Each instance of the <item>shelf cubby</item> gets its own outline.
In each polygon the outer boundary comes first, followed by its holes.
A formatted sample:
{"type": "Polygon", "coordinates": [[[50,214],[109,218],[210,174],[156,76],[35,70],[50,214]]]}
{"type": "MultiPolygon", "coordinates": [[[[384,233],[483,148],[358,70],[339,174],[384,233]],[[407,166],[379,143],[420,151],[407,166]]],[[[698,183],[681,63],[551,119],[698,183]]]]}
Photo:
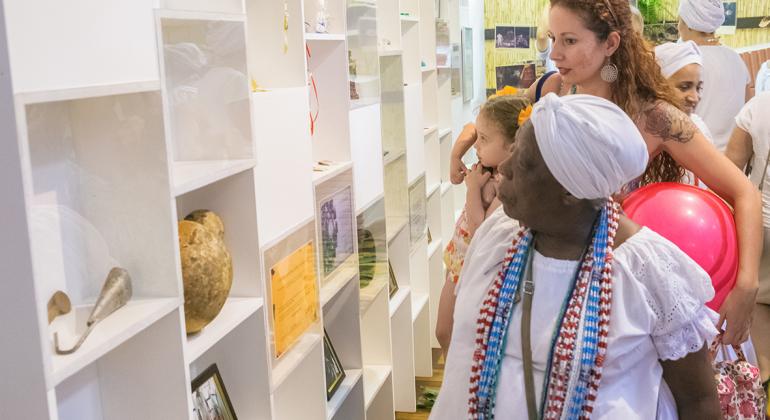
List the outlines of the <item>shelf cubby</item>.
{"type": "MultiPolygon", "coordinates": [[[[58,417],[62,420],[80,420],[86,418],[134,419],[139,418],[178,418],[180,414],[188,412],[188,383],[185,365],[179,338],[183,333],[180,321],[180,312],[174,308],[131,338],[115,347],[93,362],[81,368],[54,386],[58,417]]],[[[120,310],[99,324],[86,343],[95,338],[94,334],[115,326],[113,318],[119,317],[120,310]]]]}
{"type": "Polygon", "coordinates": [[[438,86],[437,81],[438,77],[436,72],[422,72],[422,92],[423,110],[422,114],[424,127],[439,128],[438,109],[439,105],[438,98],[438,86]]]}
{"type": "Polygon", "coordinates": [[[437,130],[432,132],[432,133],[424,137],[425,157],[426,190],[429,195],[440,187],[441,179],[441,154],[439,138],[437,130]]]}
{"type": "Polygon", "coordinates": [[[437,76],[437,96],[436,101],[437,107],[437,123],[443,135],[446,129],[451,131],[452,125],[452,107],[451,72],[446,70],[439,69],[437,76]]]}
{"type": "Polygon", "coordinates": [[[421,64],[419,46],[420,35],[418,22],[416,21],[402,19],[401,24],[403,68],[404,72],[403,77],[405,85],[419,84],[421,79],[421,64]]]}
{"type": "Polygon", "coordinates": [[[261,303],[261,299],[251,299],[235,298],[230,299],[220,314],[206,329],[215,329],[219,318],[236,318],[240,320],[233,329],[226,332],[208,348],[201,347],[194,341],[205,337],[188,339],[188,345],[190,361],[190,379],[192,380],[212,364],[216,364],[225,384],[235,412],[240,418],[267,420],[273,418],[270,403],[270,381],[267,348],[265,340],[267,336],[264,321],[264,307],[261,303]]]}
{"type": "Polygon", "coordinates": [[[419,0],[400,0],[399,3],[400,7],[399,8],[400,15],[403,16],[413,18],[420,18],[420,7],[419,0]]]}
{"type": "Polygon", "coordinates": [[[347,39],[349,72],[351,95],[351,108],[358,108],[380,102],[379,59],[377,27],[377,17],[378,7],[374,1],[353,1],[347,3],[347,39]]]}
{"type": "Polygon", "coordinates": [[[384,56],[380,58],[380,64],[382,91],[381,120],[383,153],[387,152],[388,155],[405,152],[406,135],[405,130],[404,92],[403,71],[403,61],[400,55],[394,56],[384,56]]]}
{"type": "Polygon", "coordinates": [[[377,0],[377,26],[378,44],[381,51],[401,50],[401,27],[399,9],[399,0],[377,0]]]}
{"type": "Polygon", "coordinates": [[[404,87],[404,99],[406,138],[406,152],[409,157],[408,161],[407,178],[410,184],[425,173],[425,160],[424,131],[425,126],[422,116],[422,91],[420,83],[415,85],[409,85],[404,87]]]}
{"type": "Polygon", "coordinates": [[[325,8],[327,21],[326,33],[333,34],[345,34],[346,16],[346,0],[303,0],[304,4],[304,20],[309,24],[305,26],[305,32],[312,33],[316,33],[316,25],[319,11],[325,8]]]}
{"type": "Polygon", "coordinates": [[[313,77],[315,85],[311,84],[308,90],[310,106],[310,111],[313,116],[317,115],[312,136],[312,144],[313,158],[315,162],[326,160],[333,161],[351,161],[350,142],[350,127],[349,114],[350,102],[348,74],[348,55],[345,43],[317,42],[312,44],[308,61],[308,70],[313,77]]]}
{"type": "Polygon", "coordinates": [[[387,288],[388,281],[387,252],[387,237],[385,213],[385,201],[383,197],[358,214],[357,219],[360,287],[361,311],[362,319],[369,308],[377,298],[383,288],[387,288]]]}
{"type": "MultiPolygon", "coordinates": [[[[258,87],[269,90],[281,88],[293,88],[306,86],[304,26],[302,16],[302,0],[273,1],[269,0],[246,0],[245,5],[248,24],[247,31],[248,66],[250,73],[250,77],[258,87]],[[284,31],[284,18],[287,18],[287,26],[284,31]]],[[[296,101],[295,106],[300,104],[296,101]]]]}
{"type": "Polygon", "coordinates": [[[428,192],[426,208],[427,220],[427,226],[431,233],[431,239],[433,240],[428,243],[429,250],[428,254],[430,259],[430,247],[437,243],[441,243],[443,238],[448,234],[443,229],[441,222],[441,209],[442,211],[441,191],[440,187],[428,192]]]}
{"type": "Polygon", "coordinates": [[[410,184],[408,193],[409,197],[410,234],[410,244],[412,248],[421,240],[426,237],[427,219],[426,180],[424,174],[410,184]]]}
{"type": "Polygon", "coordinates": [[[386,219],[388,242],[408,223],[409,211],[409,203],[407,177],[407,160],[406,155],[402,155],[385,166],[384,173],[385,204],[386,208],[386,219]]]}
{"type": "Polygon", "coordinates": [[[432,69],[436,69],[436,19],[435,0],[414,0],[419,2],[420,12],[420,60],[426,65],[420,67],[426,67],[432,69]]]}
{"type": "Polygon", "coordinates": [[[178,197],[176,201],[177,215],[176,219],[180,221],[195,210],[210,210],[220,217],[224,225],[224,237],[225,245],[232,258],[233,278],[230,295],[234,297],[262,297],[262,289],[260,285],[259,244],[257,229],[254,171],[248,170],[178,197]]]}
{"type": "Polygon", "coordinates": [[[252,94],[253,126],[259,128],[255,135],[256,147],[259,152],[255,173],[257,182],[257,215],[259,223],[261,245],[273,242],[314,215],[313,188],[313,165],[312,142],[308,115],[307,86],[297,88],[280,89],[252,94]],[[291,205],[275,205],[276,203],[291,197],[291,205]],[[279,176],[281,182],[270,182],[279,176]],[[274,112],[279,108],[283,112],[274,112]]]}
{"type": "Polygon", "coordinates": [[[252,159],[254,155],[250,118],[249,81],[247,69],[245,34],[245,23],[242,15],[227,15],[195,12],[159,11],[157,15],[161,58],[161,79],[167,111],[167,131],[171,140],[170,145],[173,162],[252,159]]]}
{"type": "Polygon", "coordinates": [[[244,4],[242,0],[221,0],[213,2],[209,0],[160,0],[160,9],[167,9],[189,11],[226,13],[229,14],[240,14],[244,13],[243,8],[244,4]]]}
{"type": "Polygon", "coordinates": [[[414,349],[415,375],[421,377],[430,377],[433,375],[432,364],[432,347],[431,338],[435,329],[431,329],[429,295],[426,293],[415,293],[412,300],[413,304],[412,313],[412,317],[414,340],[414,349]]]}
{"type": "Polygon", "coordinates": [[[40,2],[9,2],[4,9],[8,40],[8,52],[14,93],[33,92],[111,85],[158,80],[158,64],[153,14],[154,0],[140,0],[128,2],[117,0],[99,2],[98,19],[93,19],[94,4],[87,0],[79,0],[63,3],[51,0],[40,2]]]}
{"type": "Polygon", "coordinates": [[[371,106],[354,109],[350,111],[350,146],[355,176],[354,178],[356,201],[355,207],[357,212],[364,209],[384,193],[383,167],[384,163],[383,154],[383,143],[381,135],[384,130],[381,126],[380,117],[382,113],[380,103],[371,106]]]}

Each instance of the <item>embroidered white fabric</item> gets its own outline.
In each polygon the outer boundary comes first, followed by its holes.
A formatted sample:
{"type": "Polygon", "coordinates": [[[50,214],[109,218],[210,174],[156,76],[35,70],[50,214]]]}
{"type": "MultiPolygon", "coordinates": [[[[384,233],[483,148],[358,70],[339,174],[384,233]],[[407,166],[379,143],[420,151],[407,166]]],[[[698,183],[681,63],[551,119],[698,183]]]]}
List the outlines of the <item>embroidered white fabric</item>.
{"type": "Polygon", "coordinates": [[[636,280],[643,284],[647,291],[645,301],[654,314],[656,320],[652,332],[652,339],[661,360],[677,360],[692,352],[698,351],[705,343],[710,343],[718,332],[711,318],[714,312],[703,304],[713,298],[714,292],[709,276],[691,259],[684,257],[683,252],[671,242],[646,228],[637,234],[644,237],[644,241],[637,241],[632,252],[622,253],[636,280]]]}

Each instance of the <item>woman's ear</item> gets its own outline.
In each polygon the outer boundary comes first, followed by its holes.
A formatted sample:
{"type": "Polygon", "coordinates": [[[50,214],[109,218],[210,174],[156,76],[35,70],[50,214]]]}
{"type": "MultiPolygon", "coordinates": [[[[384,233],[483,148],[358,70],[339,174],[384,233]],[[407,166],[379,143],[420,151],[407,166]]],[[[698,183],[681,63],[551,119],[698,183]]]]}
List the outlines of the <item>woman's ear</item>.
{"type": "Polygon", "coordinates": [[[609,57],[615,53],[620,46],[621,38],[619,32],[613,30],[608,36],[605,42],[605,46],[606,50],[605,52],[607,57],[609,57]]]}

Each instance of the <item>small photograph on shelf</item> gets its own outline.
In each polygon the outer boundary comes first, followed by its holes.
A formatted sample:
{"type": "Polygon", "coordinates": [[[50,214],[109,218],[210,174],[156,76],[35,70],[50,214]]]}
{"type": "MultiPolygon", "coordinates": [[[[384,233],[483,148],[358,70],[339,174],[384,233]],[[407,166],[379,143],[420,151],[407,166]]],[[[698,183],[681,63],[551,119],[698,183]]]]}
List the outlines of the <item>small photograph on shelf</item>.
{"type": "Polygon", "coordinates": [[[531,28],[527,27],[497,26],[495,30],[495,48],[506,48],[529,49],[530,47],[531,28]]]}
{"type": "Polygon", "coordinates": [[[321,257],[323,279],[327,278],[333,272],[349,257],[354,254],[353,206],[351,187],[347,186],[343,189],[324,199],[320,203],[319,215],[320,223],[321,257]]]}
{"type": "Polygon", "coordinates": [[[327,401],[330,400],[341,384],[345,377],[345,372],[328,335],[328,334],[324,328],[324,361],[325,367],[326,387],[327,401]]]}
{"type": "Polygon", "coordinates": [[[309,241],[269,268],[272,317],[274,327],[275,353],[276,359],[284,354],[299,337],[318,319],[318,297],[316,285],[315,256],[313,242],[309,241]]]}
{"type": "Polygon", "coordinates": [[[389,260],[388,262],[389,276],[389,297],[391,298],[395,295],[398,290],[398,285],[394,270],[393,271],[392,265],[389,260]]]}
{"type": "Polygon", "coordinates": [[[523,64],[507,66],[500,66],[496,67],[496,84],[497,90],[502,90],[504,87],[509,86],[517,88],[528,88],[533,84],[536,79],[536,67],[535,63],[530,63],[526,64],[523,64]]]}
{"type": "Polygon", "coordinates": [[[213,364],[192,381],[193,420],[238,420],[228,395],[223,381],[216,364],[213,364]]]}

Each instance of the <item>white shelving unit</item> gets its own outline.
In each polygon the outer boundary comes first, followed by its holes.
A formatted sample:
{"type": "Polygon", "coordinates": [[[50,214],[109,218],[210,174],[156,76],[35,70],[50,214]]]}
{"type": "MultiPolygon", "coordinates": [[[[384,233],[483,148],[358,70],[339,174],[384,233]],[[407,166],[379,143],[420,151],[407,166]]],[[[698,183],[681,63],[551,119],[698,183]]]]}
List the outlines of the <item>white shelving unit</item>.
{"type": "Polygon", "coordinates": [[[216,363],[238,417],[248,419],[395,419],[394,411],[416,411],[415,376],[431,376],[437,289],[443,282],[442,253],[451,231],[453,200],[444,161],[452,142],[451,92],[443,70],[436,67],[436,12],[433,0],[172,0],[104,1],[95,20],[93,2],[74,0],[64,5],[47,0],[42,4],[2,3],[7,33],[0,33],[0,107],[0,132],[11,141],[0,143],[0,230],[6,235],[0,246],[0,267],[9,280],[0,283],[0,315],[14,320],[14,330],[0,355],[17,362],[0,372],[12,380],[0,384],[0,404],[8,418],[61,419],[193,419],[192,380],[216,363]],[[177,222],[196,209],[208,209],[220,216],[225,226],[225,244],[232,257],[233,282],[222,310],[201,332],[188,336],[185,331],[185,296],[177,222]],[[273,268],[312,242],[312,276],[306,276],[314,318],[283,352],[277,351],[273,268]],[[65,348],[81,334],[108,270],[115,265],[125,268],[132,277],[133,295],[128,304],[99,323],[80,349],[70,355],[55,354],[52,336],[56,332],[65,348]],[[324,332],[328,334],[346,376],[327,401],[324,332]],[[56,289],[67,292],[74,309],[48,325],[46,303],[56,289]],[[348,187],[349,206],[335,201],[335,244],[324,235],[331,217],[322,204],[348,187]],[[326,7],[328,33],[314,33],[321,3],[326,7]],[[332,268],[327,260],[330,245],[340,257],[332,268]],[[389,289],[390,266],[399,288],[392,296],[389,289]]]}

